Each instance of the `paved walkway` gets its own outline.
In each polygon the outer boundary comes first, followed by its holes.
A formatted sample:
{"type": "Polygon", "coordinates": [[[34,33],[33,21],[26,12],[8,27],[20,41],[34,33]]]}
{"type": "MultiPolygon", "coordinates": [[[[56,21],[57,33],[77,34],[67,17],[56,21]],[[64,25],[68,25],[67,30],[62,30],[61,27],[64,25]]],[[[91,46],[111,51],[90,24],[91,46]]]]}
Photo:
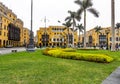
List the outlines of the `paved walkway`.
{"type": "Polygon", "coordinates": [[[12,52],[12,50],[17,50],[17,52],[23,51],[27,50],[23,47],[18,47],[14,48],[0,48],[0,55],[3,54],[13,53],[12,52]]]}
{"type": "Polygon", "coordinates": [[[112,73],[112,74],[103,81],[102,84],[120,84],[120,67],[119,67],[113,72],[112,73]]]}

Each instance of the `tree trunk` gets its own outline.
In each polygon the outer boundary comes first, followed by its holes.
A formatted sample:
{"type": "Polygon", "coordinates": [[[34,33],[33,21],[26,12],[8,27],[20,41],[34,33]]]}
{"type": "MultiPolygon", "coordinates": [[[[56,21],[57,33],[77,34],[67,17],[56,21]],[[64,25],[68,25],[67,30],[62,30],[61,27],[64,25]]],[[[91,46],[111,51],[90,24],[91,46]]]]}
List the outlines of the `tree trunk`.
{"type": "Polygon", "coordinates": [[[111,0],[111,24],[112,36],[112,46],[111,51],[115,51],[115,5],[114,7],[115,1],[113,0],[111,0]]]}
{"type": "Polygon", "coordinates": [[[74,22],[73,25],[73,41],[72,46],[74,49],[74,22]]]}
{"type": "Polygon", "coordinates": [[[97,48],[99,44],[99,33],[97,31],[97,46],[96,44],[97,48]]]}
{"type": "Polygon", "coordinates": [[[84,47],[86,50],[86,10],[84,10],[84,47]]]}
{"type": "Polygon", "coordinates": [[[79,46],[80,44],[80,28],[79,30],[79,46]]]}
{"type": "Polygon", "coordinates": [[[69,27],[68,30],[68,41],[67,48],[69,45],[69,27]]]}

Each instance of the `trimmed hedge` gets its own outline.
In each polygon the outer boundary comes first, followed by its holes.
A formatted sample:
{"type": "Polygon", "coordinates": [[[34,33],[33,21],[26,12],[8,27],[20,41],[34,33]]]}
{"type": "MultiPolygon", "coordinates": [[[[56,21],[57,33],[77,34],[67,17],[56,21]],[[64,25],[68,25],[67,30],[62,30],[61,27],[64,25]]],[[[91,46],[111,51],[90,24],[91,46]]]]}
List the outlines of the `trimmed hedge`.
{"type": "Polygon", "coordinates": [[[43,54],[55,57],[68,59],[81,60],[90,61],[95,62],[108,63],[113,61],[113,58],[110,57],[104,54],[88,54],[84,53],[70,52],[65,52],[65,50],[61,49],[45,49],[43,53],[43,54]]]}

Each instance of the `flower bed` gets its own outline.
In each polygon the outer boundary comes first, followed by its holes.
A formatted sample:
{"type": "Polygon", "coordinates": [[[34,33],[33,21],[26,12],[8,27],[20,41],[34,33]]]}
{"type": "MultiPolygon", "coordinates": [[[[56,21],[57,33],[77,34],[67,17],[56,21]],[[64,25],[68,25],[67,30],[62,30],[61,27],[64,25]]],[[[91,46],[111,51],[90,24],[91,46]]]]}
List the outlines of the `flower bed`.
{"type": "Polygon", "coordinates": [[[62,49],[58,48],[60,49],[55,48],[54,50],[54,48],[52,49],[49,48],[48,50],[48,48],[44,50],[43,53],[43,54],[55,57],[68,59],[81,60],[89,61],[96,62],[104,63],[108,63],[113,61],[113,58],[108,56],[104,54],[91,54],[81,53],[75,52],[74,48],[72,51],[72,49],[68,49],[64,50],[66,49],[62,49]],[[71,52],[68,52],[69,51],[71,52]]]}

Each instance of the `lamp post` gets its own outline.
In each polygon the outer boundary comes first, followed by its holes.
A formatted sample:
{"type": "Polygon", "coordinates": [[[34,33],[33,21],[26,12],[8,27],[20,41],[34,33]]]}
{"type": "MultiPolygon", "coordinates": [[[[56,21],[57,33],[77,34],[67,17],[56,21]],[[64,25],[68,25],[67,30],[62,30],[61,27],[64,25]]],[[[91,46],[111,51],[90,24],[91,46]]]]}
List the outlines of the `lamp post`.
{"type": "Polygon", "coordinates": [[[32,28],[33,24],[32,26],[33,19],[32,21],[33,15],[33,0],[31,0],[31,25],[30,36],[29,43],[27,47],[27,51],[31,51],[29,52],[34,51],[35,51],[34,44],[33,33],[32,28]]]}
{"type": "Polygon", "coordinates": [[[49,22],[48,18],[47,20],[45,15],[44,21],[42,20],[40,20],[44,22],[45,26],[43,27],[45,27],[44,36],[44,40],[43,41],[45,45],[43,46],[46,47],[47,45],[47,27],[46,26],[47,22],[49,22]]]}
{"type": "Polygon", "coordinates": [[[47,41],[46,43],[47,40],[47,34],[46,23],[46,15],[44,20],[45,26],[45,41],[44,39],[45,43],[45,48],[46,46],[47,41]]]}

